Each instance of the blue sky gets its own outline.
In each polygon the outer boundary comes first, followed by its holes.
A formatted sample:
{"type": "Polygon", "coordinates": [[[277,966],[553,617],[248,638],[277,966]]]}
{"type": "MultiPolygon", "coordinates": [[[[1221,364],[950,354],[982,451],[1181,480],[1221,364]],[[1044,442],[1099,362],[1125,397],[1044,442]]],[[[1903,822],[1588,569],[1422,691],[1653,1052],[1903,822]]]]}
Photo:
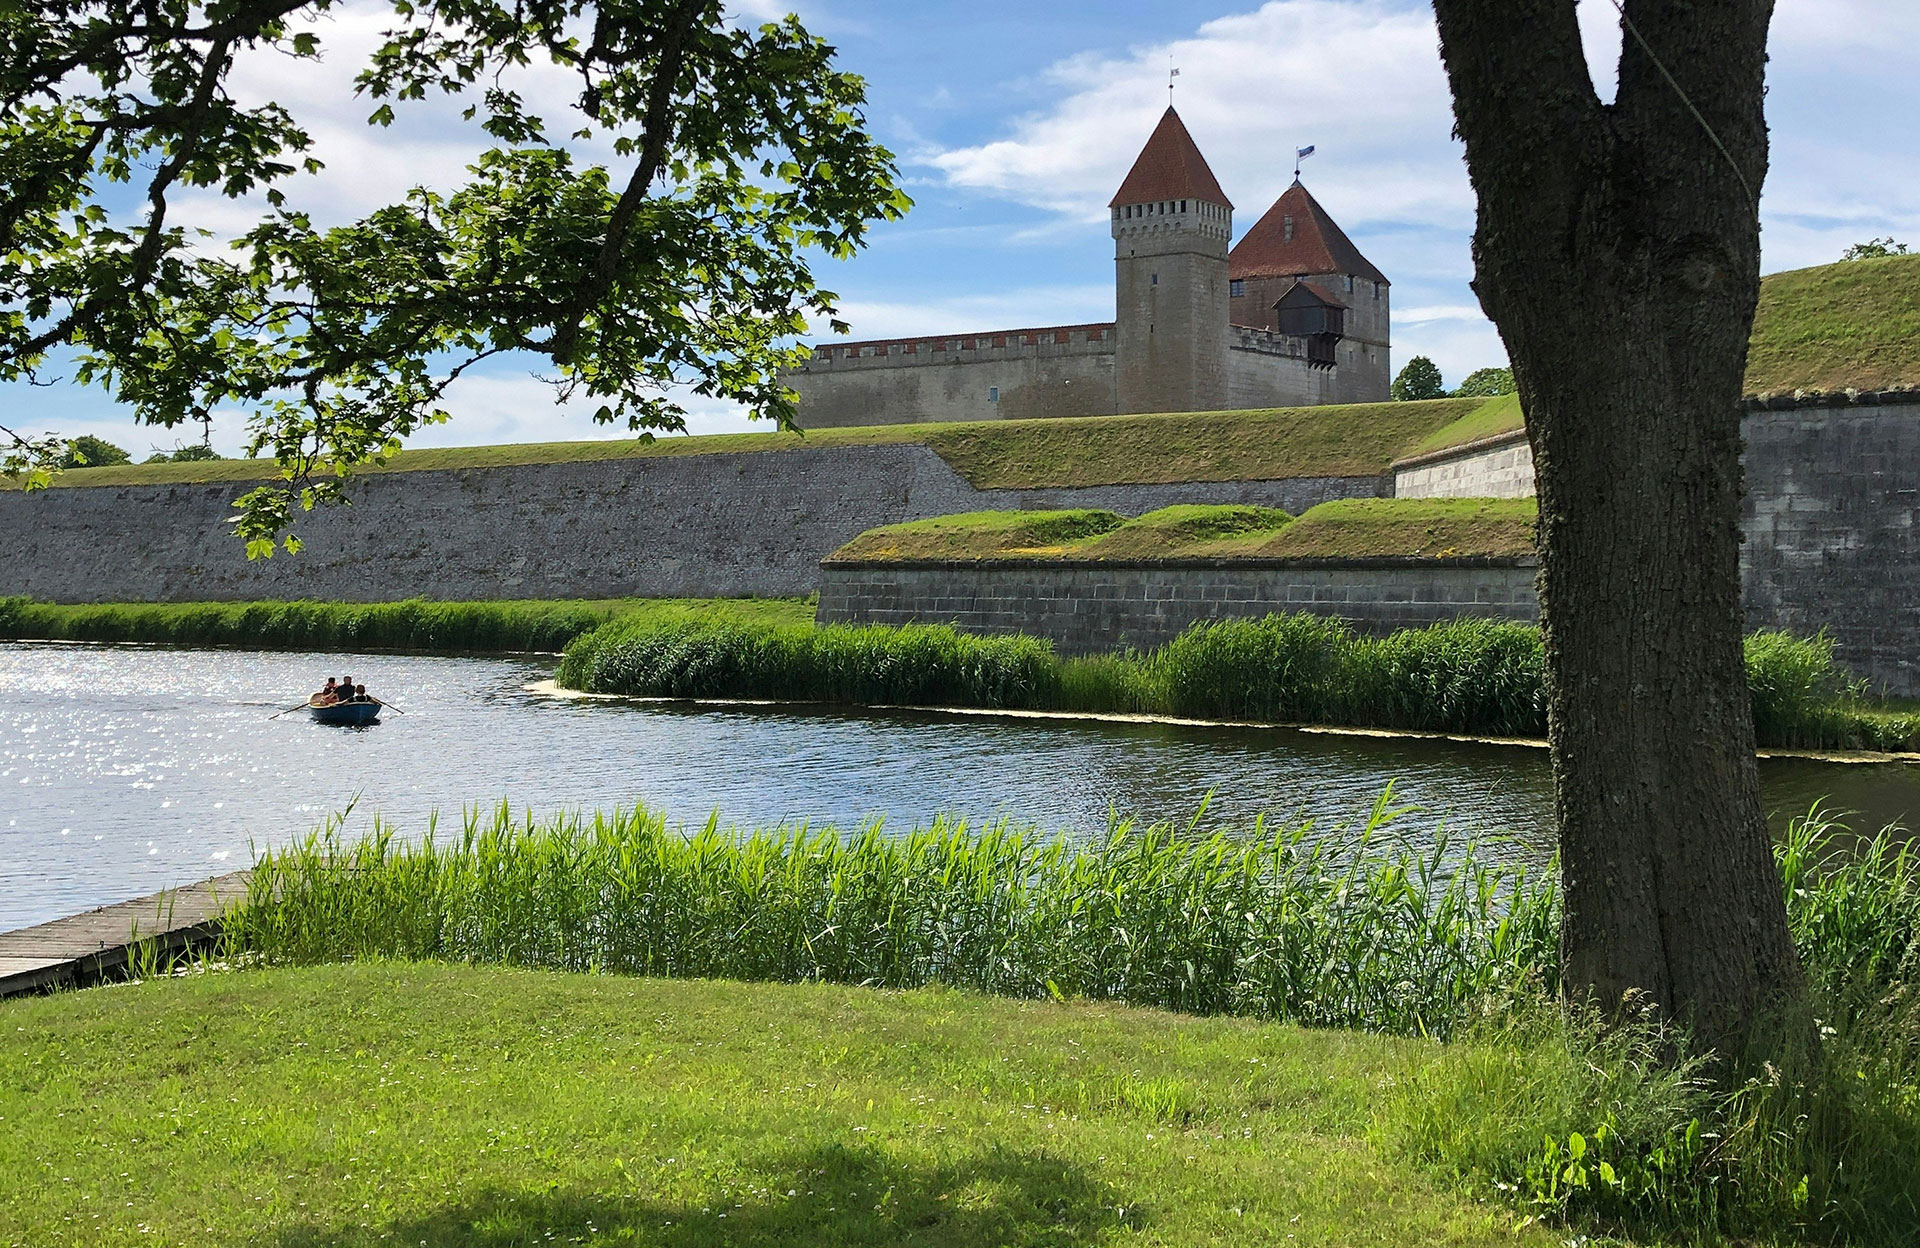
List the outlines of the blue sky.
{"type": "MultiPolygon", "coordinates": [[[[1294,147],[1316,143],[1304,180],[1393,284],[1395,366],[1426,353],[1451,381],[1505,356],[1469,289],[1472,199],[1455,141],[1428,6],[1411,0],[1273,0],[1269,3],[1056,0],[1044,5],[986,0],[800,0],[801,17],[839,47],[843,65],[869,78],[871,128],[897,155],[917,207],[904,221],[877,229],[865,254],[821,270],[859,338],[1111,319],[1112,255],[1103,206],[1165,105],[1168,58],[1181,69],[1174,100],[1236,207],[1236,229],[1248,228],[1289,180],[1294,147]]],[[[1910,0],[1779,0],[1773,33],[1769,104],[1775,157],[1763,200],[1763,246],[1769,271],[1832,261],[1848,243],[1889,234],[1920,246],[1920,91],[1908,62],[1920,39],[1920,4],[1910,0]]],[[[362,125],[367,108],[341,90],[380,19],[364,2],[321,25],[329,62],[291,75],[284,64],[251,65],[235,86],[283,100],[314,122],[329,168],[305,194],[321,219],[344,219],[398,196],[407,181],[451,182],[474,148],[459,128],[437,120],[380,133],[362,125]]],[[[426,433],[419,445],[618,436],[552,404],[548,390],[523,367],[503,363],[462,386],[450,403],[456,420],[426,433]]],[[[106,395],[61,381],[49,387],[0,386],[1,423],[25,430],[99,434],[142,453],[189,435],[138,427],[106,395]]],[[[1611,0],[1581,0],[1590,57],[1605,95],[1620,37],[1611,0]]],[[[742,414],[712,404],[695,409],[696,432],[749,428],[742,414]]],[[[216,229],[239,223],[232,206],[208,201],[193,206],[216,229]]],[[[216,424],[215,444],[231,453],[242,440],[238,415],[216,424]]],[[[785,12],[792,0],[739,0],[743,18],[785,12]]]]}

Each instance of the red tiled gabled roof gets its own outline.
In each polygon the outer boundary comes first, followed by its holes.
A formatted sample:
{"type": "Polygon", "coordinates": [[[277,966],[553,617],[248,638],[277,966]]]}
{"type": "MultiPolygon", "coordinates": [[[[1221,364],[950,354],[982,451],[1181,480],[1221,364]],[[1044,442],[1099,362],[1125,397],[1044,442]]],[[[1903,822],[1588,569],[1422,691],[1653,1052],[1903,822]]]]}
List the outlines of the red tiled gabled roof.
{"type": "Polygon", "coordinates": [[[1231,204],[1176,111],[1169,106],[1108,206],[1183,199],[1196,199],[1231,208],[1231,204]]]}
{"type": "Polygon", "coordinates": [[[1344,274],[1381,282],[1388,280],[1359,250],[1297,179],[1231,250],[1229,260],[1231,279],[1322,274],[1344,274]],[[1292,219],[1291,238],[1287,237],[1287,219],[1292,219]]]}

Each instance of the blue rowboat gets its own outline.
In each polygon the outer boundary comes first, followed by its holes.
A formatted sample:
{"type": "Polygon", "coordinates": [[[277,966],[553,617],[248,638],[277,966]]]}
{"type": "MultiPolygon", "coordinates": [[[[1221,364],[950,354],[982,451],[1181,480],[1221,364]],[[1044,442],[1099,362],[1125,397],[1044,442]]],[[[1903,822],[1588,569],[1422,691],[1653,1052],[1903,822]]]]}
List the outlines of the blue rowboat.
{"type": "Polygon", "coordinates": [[[308,707],[311,718],[317,723],[346,726],[366,726],[376,722],[383,707],[382,703],[370,699],[363,701],[323,704],[310,700],[308,707]]]}

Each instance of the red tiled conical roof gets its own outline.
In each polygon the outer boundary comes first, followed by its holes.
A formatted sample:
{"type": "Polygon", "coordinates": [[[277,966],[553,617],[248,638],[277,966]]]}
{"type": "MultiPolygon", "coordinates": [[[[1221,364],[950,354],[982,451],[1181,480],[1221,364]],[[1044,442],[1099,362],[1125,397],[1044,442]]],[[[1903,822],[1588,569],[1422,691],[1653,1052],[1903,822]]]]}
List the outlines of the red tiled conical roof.
{"type": "Polygon", "coordinates": [[[1175,110],[1169,106],[1108,206],[1168,200],[1197,199],[1231,208],[1231,204],[1175,110]]]}
{"type": "Polygon", "coordinates": [[[1231,279],[1339,273],[1384,282],[1388,280],[1371,264],[1297,179],[1233,248],[1229,258],[1231,279]],[[1287,222],[1291,218],[1290,238],[1287,222]]]}

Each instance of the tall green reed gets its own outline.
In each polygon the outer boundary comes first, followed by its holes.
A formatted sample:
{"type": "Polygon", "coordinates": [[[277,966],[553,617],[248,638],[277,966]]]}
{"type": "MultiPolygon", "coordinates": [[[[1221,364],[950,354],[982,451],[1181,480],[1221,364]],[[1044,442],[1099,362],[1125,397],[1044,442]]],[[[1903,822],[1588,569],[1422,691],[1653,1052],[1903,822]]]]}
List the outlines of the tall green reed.
{"type": "Polygon", "coordinates": [[[1558,895],[1551,874],[1532,874],[1452,851],[1444,837],[1416,851],[1391,836],[1397,812],[1384,796],[1360,828],[1336,834],[1258,822],[1241,837],[1119,821],[1098,844],[1078,844],[1001,823],[978,829],[944,818],[904,836],[788,827],[733,836],[714,823],[686,836],[643,809],[538,820],[506,810],[468,814],[457,837],[404,843],[388,827],[348,844],[334,825],[258,861],[247,903],[228,923],[237,946],[270,961],[425,958],[612,973],[911,987],[939,983],[1019,997],[1059,995],[1403,1033],[1448,1033],[1476,1001],[1512,994],[1521,982],[1552,983],[1558,895]]]}
{"type": "MultiPolygon", "coordinates": [[[[943,626],[804,626],[703,618],[624,618],[587,634],[569,645],[558,674],[560,684],[592,692],[646,696],[813,699],[831,701],[1135,712],[1273,722],[1305,722],[1432,731],[1539,737],[1545,733],[1544,660],[1539,630],[1526,624],[1466,618],[1376,637],[1357,634],[1338,619],[1302,613],[1198,623],[1157,650],[1061,659],[1046,642],[1026,637],[974,637],[943,626]]],[[[1745,653],[1759,742],[1764,745],[1891,749],[1920,745],[1920,714],[1880,712],[1862,702],[1833,658],[1833,642],[1825,634],[1805,641],[1769,631],[1750,638],[1745,653]]]]}
{"type": "Polygon", "coordinates": [[[811,619],[811,607],[793,600],[669,600],[440,602],[419,600],[365,604],[306,601],[150,604],[52,604],[14,598],[0,600],[0,638],[299,648],[389,649],[457,652],[558,651],[574,639],[618,617],[658,628],[692,619],[731,619],[757,622],[811,619]]]}

